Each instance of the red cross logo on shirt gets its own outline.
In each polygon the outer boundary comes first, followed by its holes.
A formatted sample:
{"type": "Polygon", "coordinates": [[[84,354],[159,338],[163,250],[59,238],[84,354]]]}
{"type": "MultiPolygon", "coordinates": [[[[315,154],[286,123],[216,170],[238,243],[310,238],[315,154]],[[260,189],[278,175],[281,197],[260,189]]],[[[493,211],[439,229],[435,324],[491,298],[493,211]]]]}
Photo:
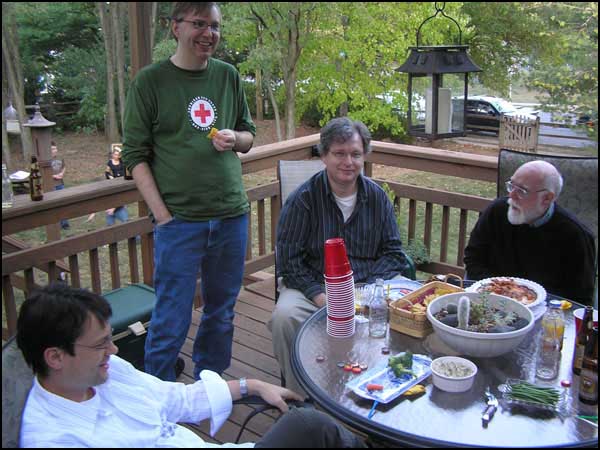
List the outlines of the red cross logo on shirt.
{"type": "Polygon", "coordinates": [[[195,97],[188,105],[188,116],[191,122],[192,126],[202,131],[207,131],[215,124],[218,116],[215,104],[209,99],[205,97],[195,97]]]}
{"type": "Polygon", "coordinates": [[[212,116],[212,111],[210,110],[205,109],[205,104],[201,103],[198,110],[194,111],[194,112],[195,117],[200,117],[202,124],[206,123],[205,119],[212,116]]]}

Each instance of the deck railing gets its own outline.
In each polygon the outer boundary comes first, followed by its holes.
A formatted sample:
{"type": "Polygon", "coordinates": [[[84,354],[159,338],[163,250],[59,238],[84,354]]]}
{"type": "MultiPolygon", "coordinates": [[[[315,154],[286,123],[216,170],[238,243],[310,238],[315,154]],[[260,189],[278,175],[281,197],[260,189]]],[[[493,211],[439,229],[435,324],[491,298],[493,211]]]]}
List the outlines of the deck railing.
{"type": "MultiPolygon", "coordinates": [[[[46,193],[42,202],[32,202],[24,196],[17,196],[15,207],[3,211],[2,222],[3,250],[2,267],[3,315],[3,339],[15,333],[18,300],[37,285],[55,280],[68,268],[68,282],[74,286],[84,286],[98,293],[117,288],[128,282],[153,284],[153,258],[152,223],[147,217],[147,208],[133,182],[116,178],[46,193]],[[11,244],[10,235],[46,225],[56,224],[60,219],[78,217],[112,207],[138,201],[139,218],[120,224],[30,248],[19,249],[11,244]],[[103,264],[99,253],[107,251],[108,255],[103,264]],[[88,266],[83,280],[82,265],[88,266]]],[[[418,268],[429,273],[462,273],[462,254],[468,238],[468,213],[478,215],[491,200],[485,198],[398,183],[387,180],[375,180],[381,183],[386,182],[396,195],[397,205],[407,204],[406,227],[409,239],[418,239],[435,255],[433,261],[418,268]],[[441,209],[441,225],[437,231],[433,225],[434,206],[441,209]],[[450,249],[450,233],[456,234],[456,248],[450,249]],[[439,248],[434,252],[433,244],[438,238],[433,234],[439,231],[439,248]],[[449,261],[449,251],[456,254],[456,260],[449,261]],[[458,226],[453,226],[453,214],[458,217],[458,226]]],[[[367,175],[373,175],[373,164],[379,164],[496,183],[497,159],[493,157],[460,153],[436,149],[378,142],[374,142],[365,167],[367,175]]],[[[275,232],[280,211],[279,182],[247,189],[251,207],[245,274],[252,281],[252,274],[274,266],[275,232]]],[[[259,147],[241,157],[244,175],[275,167],[278,160],[311,159],[313,146],[318,143],[319,135],[313,135],[259,147]]]]}

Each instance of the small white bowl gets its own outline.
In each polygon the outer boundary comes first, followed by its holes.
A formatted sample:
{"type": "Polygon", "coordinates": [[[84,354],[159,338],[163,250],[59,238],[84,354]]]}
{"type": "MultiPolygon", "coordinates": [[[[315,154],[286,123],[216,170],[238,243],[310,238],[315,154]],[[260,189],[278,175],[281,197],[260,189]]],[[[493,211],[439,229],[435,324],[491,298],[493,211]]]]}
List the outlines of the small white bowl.
{"type": "Polygon", "coordinates": [[[451,356],[446,356],[433,359],[431,366],[433,384],[439,389],[448,392],[456,393],[468,391],[472,386],[478,370],[476,365],[468,359],[451,356]],[[452,363],[471,369],[471,373],[469,375],[461,377],[453,377],[442,374],[439,370],[439,365],[442,363],[452,363]]]}

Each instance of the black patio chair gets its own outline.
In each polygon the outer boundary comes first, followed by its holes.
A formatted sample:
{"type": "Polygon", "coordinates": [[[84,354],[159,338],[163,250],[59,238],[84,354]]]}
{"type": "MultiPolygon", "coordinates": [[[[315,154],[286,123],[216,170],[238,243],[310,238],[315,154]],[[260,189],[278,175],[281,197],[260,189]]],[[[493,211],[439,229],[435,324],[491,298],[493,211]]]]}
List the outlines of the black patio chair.
{"type": "Polygon", "coordinates": [[[2,347],[2,448],[15,448],[19,447],[19,441],[22,419],[22,413],[30,390],[33,382],[33,373],[26,363],[16,342],[16,337],[12,336],[2,347]]]}

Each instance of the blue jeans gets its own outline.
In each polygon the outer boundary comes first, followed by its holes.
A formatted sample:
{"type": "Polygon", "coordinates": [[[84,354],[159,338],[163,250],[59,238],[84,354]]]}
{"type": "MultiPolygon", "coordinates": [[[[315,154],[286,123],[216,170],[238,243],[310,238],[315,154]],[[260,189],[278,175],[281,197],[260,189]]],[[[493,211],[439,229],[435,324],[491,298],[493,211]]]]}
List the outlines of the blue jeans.
{"type": "MultiPolygon", "coordinates": [[[[62,229],[68,228],[70,225],[67,219],[61,219],[60,224],[62,229]]],[[[55,188],[55,191],[59,190],[63,190],[65,188],[64,183],[63,184],[55,185],[54,190],[55,188]]]]}
{"type": "Polygon", "coordinates": [[[119,206],[121,207],[117,207],[112,215],[106,214],[106,225],[109,226],[114,225],[117,219],[124,223],[128,220],[128,214],[127,207],[125,206],[119,206]]]}
{"type": "Polygon", "coordinates": [[[157,301],[152,317],[145,346],[145,371],[165,381],[175,381],[174,368],[179,351],[184,343],[190,325],[197,275],[201,274],[201,293],[204,304],[202,319],[194,341],[192,358],[195,364],[194,375],[197,380],[201,370],[208,369],[220,374],[230,365],[233,334],[234,306],[242,284],[247,238],[248,215],[243,215],[235,218],[197,222],[189,222],[176,218],[165,224],[154,228],[154,278],[157,301]]]}

